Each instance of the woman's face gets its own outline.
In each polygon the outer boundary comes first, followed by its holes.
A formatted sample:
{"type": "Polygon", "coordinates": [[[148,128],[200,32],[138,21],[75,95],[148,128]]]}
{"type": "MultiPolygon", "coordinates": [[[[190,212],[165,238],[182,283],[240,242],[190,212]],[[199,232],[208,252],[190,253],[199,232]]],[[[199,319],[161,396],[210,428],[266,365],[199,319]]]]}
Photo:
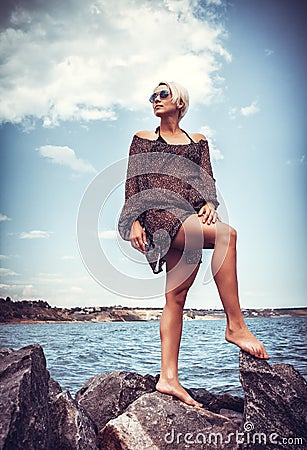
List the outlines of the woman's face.
{"type": "Polygon", "coordinates": [[[154,99],[152,104],[154,113],[157,117],[161,117],[165,115],[176,114],[178,114],[178,108],[176,104],[172,102],[172,95],[168,86],[166,85],[158,85],[154,91],[154,94],[159,94],[154,99]],[[165,91],[169,92],[169,95],[163,99],[160,95],[161,91],[165,91]]]}

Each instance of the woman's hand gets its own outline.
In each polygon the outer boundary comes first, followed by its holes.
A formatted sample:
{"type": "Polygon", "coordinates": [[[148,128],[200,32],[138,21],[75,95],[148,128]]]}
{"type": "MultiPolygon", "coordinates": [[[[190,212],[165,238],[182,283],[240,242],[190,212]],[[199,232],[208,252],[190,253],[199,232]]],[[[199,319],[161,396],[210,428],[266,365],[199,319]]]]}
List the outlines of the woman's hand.
{"type": "Polygon", "coordinates": [[[213,203],[208,202],[199,210],[198,214],[199,218],[201,216],[203,216],[202,222],[207,224],[208,225],[216,223],[216,221],[220,221],[219,217],[216,211],[215,212],[215,207],[213,204],[213,203]]]}
{"type": "Polygon", "coordinates": [[[130,239],[129,237],[132,247],[142,252],[146,252],[145,244],[147,244],[146,238],[146,234],[143,228],[138,220],[136,220],[133,224],[131,228],[130,239]]]}

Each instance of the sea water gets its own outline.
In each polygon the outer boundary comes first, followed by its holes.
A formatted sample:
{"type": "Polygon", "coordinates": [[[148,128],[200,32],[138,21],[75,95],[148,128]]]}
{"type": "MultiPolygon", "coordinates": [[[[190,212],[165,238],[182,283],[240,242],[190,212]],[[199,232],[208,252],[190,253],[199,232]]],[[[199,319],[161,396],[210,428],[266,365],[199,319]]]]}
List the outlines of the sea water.
{"type": "MultiPolygon", "coordinates": [[[[0,325],[0,346],[17,349],[30,344],[38,343],[43,347],[47,362],[47,367],[52,377],[58,381],[64,390],[69,390],[73,395],[92,376],[103,372],[117,370],[156,375],[160,369],[160,351],[159,322],[86,322],[0,325]]],[[[186,387],[201,387],[215,393],[225,393],[241,395],[242,391],[239,379],[238,362],[239,349],[224,340],[225,320],[191,320],[184,323],[179,362],[179,374],[182,384],[186,387]]],[[[245,319],[249,327],[264,343],[271,358],[269,363],[283,363],[292,364],[303,376],[307,378],[306,340],[307,318],[264,318],[262,319],[245,319]]]]}

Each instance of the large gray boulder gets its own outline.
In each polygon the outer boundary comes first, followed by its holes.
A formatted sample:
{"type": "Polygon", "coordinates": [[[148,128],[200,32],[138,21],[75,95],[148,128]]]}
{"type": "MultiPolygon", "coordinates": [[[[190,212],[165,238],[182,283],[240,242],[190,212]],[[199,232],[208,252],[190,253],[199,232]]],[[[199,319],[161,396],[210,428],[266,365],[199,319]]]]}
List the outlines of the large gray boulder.
{"type": "Polygon", "coordinates": [[[241,431],[242,437],[239,442],[239,449],[248,449],[259,450],[264,448],[270,450],[284,449],[301,450],[307,447],[307,382],[292,365],[284,364],[269,364],[265,361],[257,359],[245,352],[241,351],[240,356],[240,378],[245,394],[245,405],[241,431]]]}
{"type": "Polygon", "coordinates": [[[83,409],[73,400],[68,392],[63,392],[59,384],[51,378],[46,368],[46,361],[42,348],[38,345],[31,345],[18,350],[0,349],[0,450],[97,450],[97,428],[83,409]]]}
{"type": "Polygon", "coordinates": [[[32,345],[23,348],[17,351],[3,349],[0,353],[0,449],[11,450],[37,450],[48,449],[49,441],[49,429],[48,388],[49,373],[46,369],[46,361],[42,348],[38,345],[32,345]]]}
{"type": "Polygon", "coordinates": [[[144,394],[129,406],[124,413],[115,419],[109,421],[105,427],[99,432],[100,448],[110,450],[156,450],[211,449],[216,448],[220,450],[228,449],[233,450],[237,448],[236,442],[233,438],[240,427],[236,422],[224,416],[209,411],[203,408],[189,406],[171,396],[156,392],[149,394],[144,394]]]}
{"type": "Polygon", "coordinates": [[[135,373],[120,371],[113,371],[111,372],[103,373],[95,376],[89,379],[76,394],[76,400],[87,412],[99,429],[103,428],[107,422],[123,413],[128,406],[142,395],[146,393],[155,391],[156,379],[150,375],[143,376],[139,374],[135,373]]]}
{"type": "Polygon", "coordinates": [[[60,385],[57,381],[50,377],[48,383],[48,393],[49,401],[51,402],[54,397],[58,394],[62,392],[62,389],[60,385]]]}
{"type": "Polygon", "coordinates": [[[230,410],[234,412],[243,413],[244,405],[244,398],[237,396],[233,396],[229,394],[215,394],[210,392],[203,388],[192,388],[187,390],[193,398],[199,402],[207,409],[212,412],[219,413],[223,410],[230,410]]]}
{"type": "Polygon", "coordinates": [[[96,427],[88,415],[72,398],[69,392],[60,392],[50,401],[49,409],[50,413],[50,450],[98,450],[97,435],[97,431],[96,427]]]}
{"type": "Polygon", "coordinates": [[[307,383],[290,364],[270,364],[244,352],[240,353],[240,378],[245,394],[244,404],[242,398],[225,395],[215,395],[203,389],[190,389],[191,395],[203,404],[204,408],[191,407],[172,397],[155,391],[157,378],[150,375],[143,376],[135,373],[117,371],[101,374],[90,379],[80,390],[74,400],[68,392],[63,392],[59,384],[49,376],[42,348],[38,345],[32,345],[18,350],[0,349],[0,450],[98,450],[131,450],[204,449],[271,450],[286,449],[301,450],[307,447],[307,383]],[[96,441],[99,433],[99,445],[96,441]]]}

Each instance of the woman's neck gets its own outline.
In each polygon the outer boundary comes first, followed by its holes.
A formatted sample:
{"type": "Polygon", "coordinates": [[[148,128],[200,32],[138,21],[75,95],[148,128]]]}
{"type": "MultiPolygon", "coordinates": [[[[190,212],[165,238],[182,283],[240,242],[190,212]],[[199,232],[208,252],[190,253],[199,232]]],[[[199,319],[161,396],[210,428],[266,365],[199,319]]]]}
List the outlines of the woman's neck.
{"type": "Polygon", "coordinates": [[[182,132],[182,130],[180,129],[178,120],[170,117],[169,118],[165,118],[161,119],[160,126],[160,132],[167,135],[172,135],[181,134],[182,132]]]}

